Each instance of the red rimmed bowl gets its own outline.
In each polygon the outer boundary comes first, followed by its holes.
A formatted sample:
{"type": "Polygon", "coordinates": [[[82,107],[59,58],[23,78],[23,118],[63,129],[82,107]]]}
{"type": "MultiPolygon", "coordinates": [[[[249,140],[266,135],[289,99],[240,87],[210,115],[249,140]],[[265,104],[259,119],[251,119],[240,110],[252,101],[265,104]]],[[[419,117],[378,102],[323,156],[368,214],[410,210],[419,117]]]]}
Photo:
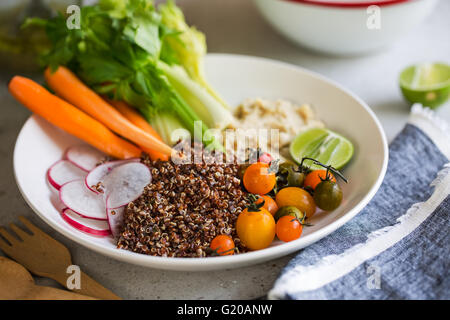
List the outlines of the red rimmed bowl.
{"type": "Polygon", "coordinates": [[[354,55],[371,53],[387,47],[406,34],[423,21],[432,11],[438,0],[253,0],[263,16],[276,30],[295,43],[307,48],[329,54],[340,55],[354,55]]]}

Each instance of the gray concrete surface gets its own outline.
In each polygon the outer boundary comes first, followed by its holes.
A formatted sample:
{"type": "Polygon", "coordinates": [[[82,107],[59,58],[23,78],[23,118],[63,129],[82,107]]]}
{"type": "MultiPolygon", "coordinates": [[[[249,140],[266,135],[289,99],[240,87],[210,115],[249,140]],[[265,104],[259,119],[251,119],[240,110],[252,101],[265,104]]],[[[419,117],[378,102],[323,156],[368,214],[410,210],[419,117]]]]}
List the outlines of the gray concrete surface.
{"type": "MultiPolygon", "coordinates": [[[[408,116],[408,105],[402,99],[397,83],[398,72],[408,64],[424,61],[444,61],[450,64],[450,43],[447,38],[450,27],[450,2],[442,0],[430,18],[423,24],[384,52],[371,56],[354,58],[340,58],[323,56],[297,47],[278,35],[260,16],[250,1],[244,0],[179,0],[190,23],[195,25],[206,34],[210,52],[233,53],[261,56],[296,64],[320,73],[338,82],[353,91],[369,104],[378,115],[390,141],[403,126],[408,116]]],[[[28,111],[13,100],[7,91],[6,85],[12,75],[3,70],[0,74],[0,202],[2,206],[0,210],[0,225],[6,225],[17,220],[17,214],[25,215],[49,234],[68,246],[73,256],[73,261],[94,278],[124,298],[133,299],[250,299],[262,296],[270,289],[279,272],[291,257],[289,256],[266,263],[242,269],[195,273],[162,271],[140,267],[116,261],[84,248],[54,231],[38,218],[28,207],[18,191],[13,174],[12,159],[15,141],[21,127],[29,115],[28,111]]],[[[448,104],[437,111],[439,115],[450,120],[450,107],[448,104]]],[[[48,279],[37,278],[37,283],[59,286],[48,279]]]]}

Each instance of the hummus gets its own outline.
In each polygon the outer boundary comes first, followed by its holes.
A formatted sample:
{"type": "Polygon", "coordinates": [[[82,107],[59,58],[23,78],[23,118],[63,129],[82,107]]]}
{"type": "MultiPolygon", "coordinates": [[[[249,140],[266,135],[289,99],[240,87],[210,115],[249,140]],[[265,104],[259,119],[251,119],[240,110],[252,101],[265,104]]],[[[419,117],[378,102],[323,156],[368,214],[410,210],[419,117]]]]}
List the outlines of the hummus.
{"type": "MultiPolygon", "coordinates": [[[[275,151],[278,149],[280,154],[284,154],[283,149],[287,149],[290,143],[297,134],[302,131],[314,127],[324,127],[324,125],[317,117],[311,106],[307,104],[298,105],[286,100],[281,99],[273,101],[259,98],[254,99],[248,98],[235,108],[234,115],[236,120],[233,126],[236,129],[241,129],[245,130],[252,129],[269,129],[269,136],[267,140],[267,150],[275,151]],[[279,137],[275,139],[270,133],[271,129],[276,129],[279,137]]],[[[264,150],[264,146],[259,146],[264,150]]],[[[257,137],[252,138],[257,140],[257,137]]]]}

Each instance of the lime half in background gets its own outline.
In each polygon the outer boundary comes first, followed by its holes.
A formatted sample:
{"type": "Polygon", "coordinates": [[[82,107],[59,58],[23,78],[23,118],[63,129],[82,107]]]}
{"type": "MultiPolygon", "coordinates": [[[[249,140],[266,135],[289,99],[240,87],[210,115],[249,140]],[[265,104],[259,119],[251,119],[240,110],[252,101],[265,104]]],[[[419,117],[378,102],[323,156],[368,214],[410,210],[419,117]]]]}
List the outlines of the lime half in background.
{"type": "MultiPolygon", "coordinates": [[[[312,128],[298,134],[291,143],[290,148],[290,153],[293,159],[299,164],[304,156],[316,159],[326,165],[330,165],[337,169],[340,169],[349,162],[353,155],[354,149],[353,144],[346,138],[330,130],[322,128],[312,128]]],[[[322,167],[313,164],[309,161],[305,160],[304,164],[312,169],[323,169],[322,167]]]]}
{"type": "Polygon", "coordinates": [[[450,94],[450,66],[443,63],[424,63],[413,66],[410,66],[403,70],[400,75],[400,87],[405,98],[411,103],[420,103],[424,106],[435,108],[446,102],[450,94]]]}

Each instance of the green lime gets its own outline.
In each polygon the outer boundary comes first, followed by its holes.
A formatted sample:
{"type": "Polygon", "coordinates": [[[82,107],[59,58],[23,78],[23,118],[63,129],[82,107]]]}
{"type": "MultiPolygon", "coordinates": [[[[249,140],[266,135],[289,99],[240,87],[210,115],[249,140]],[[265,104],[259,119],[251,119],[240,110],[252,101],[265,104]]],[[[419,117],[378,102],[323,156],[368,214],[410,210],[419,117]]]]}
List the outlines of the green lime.
{"type": "MultiPolygon", "coordinates": [[[[300,163],[303,157],[309,157],[317,160],[326,165],[330,165],[337,169],[339,169],[349,162],[353,155],[354,149],[353,144],[346,138],[330,130],[322,128],[312,128],[298,134],[291,143],[290,148],[290,154],[296,162],[300,163]]],[[[310,166],[311,169],[323,169],[322,167],[311,163],[311,161],[305,160],[304,164],[310,166]]]]}
{"type": "Polygon", "coordinates": [[[435,108],[446,102],[450,94],[450,66],[443,63],[423,63],[416,65],[410,66],[403,70],[400,75],[400,87],[405,98],[411,103],[420,103],[425,106],[432,108],[435,108]]]}

